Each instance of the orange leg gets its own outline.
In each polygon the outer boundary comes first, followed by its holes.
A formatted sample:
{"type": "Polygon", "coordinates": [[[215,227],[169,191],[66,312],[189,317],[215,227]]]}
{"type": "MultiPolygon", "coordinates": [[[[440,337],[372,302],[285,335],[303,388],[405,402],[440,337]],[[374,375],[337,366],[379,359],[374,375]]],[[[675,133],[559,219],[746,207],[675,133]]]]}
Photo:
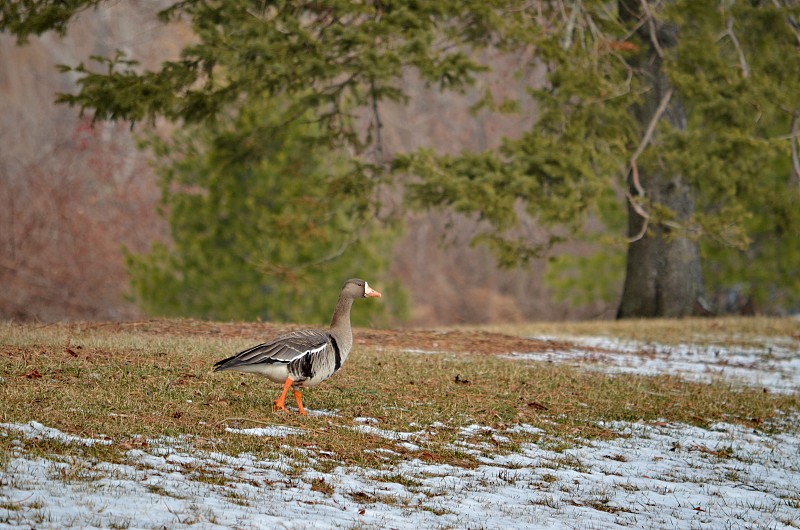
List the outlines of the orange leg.
{"type": "Polygon", "coordinates": [[[293,380],[287,377],[284,386],[283,390],[280,396],[274,403],[274,410],[281,410],[286,411],[285,403],[285,399],[287,395],[288,391],[292,384],[293,380]]]}
{"type": "Polygon", "coordinates": [[[294,389],[294,395],[299,409],[299,413],[302,415],[307,415],[307,413],[304,408],[302,402],[302,396],[300,391],[296,389],[294,389]]]}

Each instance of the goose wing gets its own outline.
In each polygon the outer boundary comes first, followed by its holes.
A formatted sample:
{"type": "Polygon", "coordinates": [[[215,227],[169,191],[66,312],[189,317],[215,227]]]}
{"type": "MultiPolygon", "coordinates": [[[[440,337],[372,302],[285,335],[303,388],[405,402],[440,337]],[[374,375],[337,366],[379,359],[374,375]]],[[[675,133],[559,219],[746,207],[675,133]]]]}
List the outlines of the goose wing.
{"type": "Polygon", "coordinates": [[[329,345],[331,336],[328,332],[319,330],[298,330],[275,338],[269,341],[242,351],[226,359],[221,360],[215,364],[214,371],[234,369],[244,366],[262,364],[287,364],[303,356],[317,353],[325,349],[329,345]]]}

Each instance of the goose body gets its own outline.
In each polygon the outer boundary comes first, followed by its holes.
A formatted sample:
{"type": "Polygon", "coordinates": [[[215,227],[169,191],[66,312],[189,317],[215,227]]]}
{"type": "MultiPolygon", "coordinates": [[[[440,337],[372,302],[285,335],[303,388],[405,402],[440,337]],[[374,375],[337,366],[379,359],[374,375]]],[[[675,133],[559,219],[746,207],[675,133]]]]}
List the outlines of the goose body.
{"type": "Polygon", "coordinates": [[[378,297],[382,295],[370,287],[367,282],[359,279],[350,279],[343,286],[328,330],[300,330],[281,335],[263,343],[242,351],[215,364],[214,371],[235,371],[260,375],[276,383],[284,383],[283,393],[275,403],[275,408],[285,410],[285,396],[292,387],[301,414],[305,414],[300,393],[297,387],[313,387],[325,380],[338,371],[347,359],[353,344],[352,328],[350,321],[350,313],[353,301],[358,298],[378,297]]]}
{"type": "Polygon", "coordinates": [[[230,370],[261,375],[277,383],[282,383],[290,376],[293,381],[293,386],[309,387],[317,385],[335,373],[341,366],[349,351],[343,352],[337,341],[330,332],[321,330],[298,330],[275,338],[265,343],[260,344],[216,363],[214,371],[223,371],[230,370]]]}

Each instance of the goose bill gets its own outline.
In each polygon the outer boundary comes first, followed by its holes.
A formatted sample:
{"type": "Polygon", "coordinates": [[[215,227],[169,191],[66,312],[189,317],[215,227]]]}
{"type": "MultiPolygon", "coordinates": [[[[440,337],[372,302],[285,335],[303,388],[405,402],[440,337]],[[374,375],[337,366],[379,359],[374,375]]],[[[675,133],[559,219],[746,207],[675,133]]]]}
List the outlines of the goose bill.
{"type": "Polygon", "coordinates": [[[365,284],[365,291],[364,296],[367,297],[380,297],[382,296],[380,292],[376,291],[373,289],[367,284],[365,284]]]}

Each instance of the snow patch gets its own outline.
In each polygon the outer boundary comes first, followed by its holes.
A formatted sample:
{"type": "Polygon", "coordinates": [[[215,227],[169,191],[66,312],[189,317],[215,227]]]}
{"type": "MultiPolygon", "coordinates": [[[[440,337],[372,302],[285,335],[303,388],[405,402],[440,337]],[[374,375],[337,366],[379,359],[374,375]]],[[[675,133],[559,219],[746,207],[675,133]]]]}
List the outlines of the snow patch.
{"type": "Polygon", "coordinates": [[[21,433],[28,439],[39,439],[52,440],[64,443],[91,446],[96,444],[103,445],[109,445],[113,442],[108,439],[88,438],[84,438],[62,432],[56,429],[46,427],[37,421],[32,421],[26,424],[0,423],[0,429],[5,429],[11,431],[16,431],[21,433]]]}
{"type": "Polygon", "coordinates": [[[305,434],[302,429],[284,426],[268,426],[270,427],[250,428],[241,429],[237,428],[226,428],[226,432],[256,436],[271,437],[284,437],[305,434]]]}
{"type": "MultiPolygon", "coordinates": [[[[34,457],[17,448],[0,470],[0,520],[6,528],[52,526],[63,528],[101,527],[238,528],[321,528],[361,527],[382,528],[482,527],[501,528],[575,528],[578,521],[590,521],[594,528],[634,527],[714,527],[771,528],[800,524],[800,437],[796,429],[776,435],[722,422],[705,429],[682,424],[610,422],[603,426],[616,432],[619,437],[560,451],[546,449],[547,444],[526,443],[515,453],[481,458],[484,463],[472,470],[410,458],[382,471],[342,465],[328,473],[310,469],[297,478],[298,462],[285,455],[265,462],[248,453],[234,456],[192,448],[190,439],[153,440],[154,446],[127,451],[124,463],[94,462],[72,455],[67,463],[34,457]],[[63,469],[78,465],[87,470],[77,479],[63,469]]],[[[95,442],[32,423],[0,425],[7,434],[35,432],[80,445],[95,442]]],[[[458,436],[501,437],[525,425],[502,431],[475,424],[461,429],[458,436]]],[[[380,435],[393,440],[406,440],[411,434],[383,430],[380,435]]],[[[795,414],[785,421],[796,426],[800,420],[795,414]]]]}
{"type": "MultiPolygon", "coordinates": [[[[686,380],[707,383],[721,379],[730,383],[765,389],[776,392],[791,393],[800,390],[800,352],[794,342],[776,339],[765,339],[760,347],[695,344],[663,345],[603,337],[558,337],[560,342],[566,340],[578,346],[568,351],[555,349],[545,352],[517,353],[506,356],[512,359],[565,363],[585,369],[614,373],[649,375],[671,374],[686,380]]],[[[534,337],[543,341],[553,340],[555,337],[534,337]]]]}

